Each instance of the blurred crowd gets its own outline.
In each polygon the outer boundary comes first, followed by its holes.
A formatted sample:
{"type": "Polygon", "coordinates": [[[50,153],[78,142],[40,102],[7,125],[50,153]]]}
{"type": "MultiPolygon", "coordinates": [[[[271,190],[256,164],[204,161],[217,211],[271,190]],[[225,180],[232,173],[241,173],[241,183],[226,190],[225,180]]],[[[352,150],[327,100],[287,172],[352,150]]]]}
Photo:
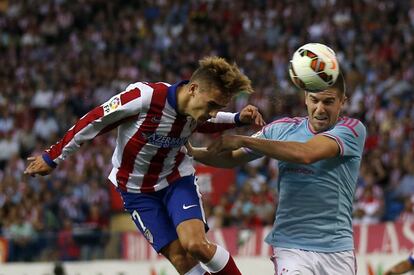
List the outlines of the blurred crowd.
{"type": "MultiPolygon", "coordinates": [[[[322,0],[300,1],[282,0],[274,1],[258,0],[226,1],[206,0],[198,1],[173,0],[112,1],[100,0],[0,0],[0,232],[11,244],[9,260],[58,259],[67,260],[101,258],[102,246],[106,243],[110,212],[107,178],[115,135],[110,133],[82,146],[79,152],[66,160],[52,176],[30,178],[23,176],[26,158],[43,150],[58,140],[75,121],[93,107],[102,103],[131,83],[138,81],[162,81],[172,83],[188,78],[200,58],[209,55],[218,55],[237,63],[252,80],[256,93],[250,96],[239,95],[228,110],[238,110],[248,103],[258,106],[268,122],[284,116],[306,116],[303,96],[290,83],[287,71],[289,58],[300,45],[310,42],[325,43],[335,50],[346,78],[348,103],[344,114],[360,119],[369,130],[355,200],[354,223],[377,223],[383,221],[414,221],[414,50],[414,1],[370,0],[322,0]]],[[[277,161],[263,158],[238,168],[237,179],[216,206],[206,199],[205,205],[211,227],[232,226],[247,227],[272,224],[277,200],[277,161]]],[[[198,146],[209,140],[197,134],[192,142],[198,146]]],[[[236,133],[251,134],[249,130],[237,128],[236,133]]]]}

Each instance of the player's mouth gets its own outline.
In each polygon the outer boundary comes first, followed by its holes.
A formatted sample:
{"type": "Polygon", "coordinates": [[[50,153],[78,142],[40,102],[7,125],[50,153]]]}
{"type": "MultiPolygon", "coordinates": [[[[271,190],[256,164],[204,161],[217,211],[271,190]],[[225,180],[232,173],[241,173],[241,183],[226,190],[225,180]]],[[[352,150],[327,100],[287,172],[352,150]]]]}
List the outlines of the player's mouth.
{"type": "Polygon", "coordinates": [[[314,119],[317,121],[323,122],[328,121],[328,117],[326,116],[314,116],[314,119]]]}

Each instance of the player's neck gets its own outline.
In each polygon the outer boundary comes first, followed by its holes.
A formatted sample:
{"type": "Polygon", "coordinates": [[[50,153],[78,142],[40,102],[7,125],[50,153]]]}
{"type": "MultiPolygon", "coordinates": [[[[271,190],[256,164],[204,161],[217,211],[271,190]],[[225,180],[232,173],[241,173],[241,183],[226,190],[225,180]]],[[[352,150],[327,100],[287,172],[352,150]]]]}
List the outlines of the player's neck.
{"type": "Polygon", "coordinates": [[[177,105],[177,110],[180,115],[188,116],[186,115],[188,115],[186,111],[187,106],[190,99],[190,96],[187,90],[188,89],[188,85],[186,83],[185,85],[179,86],[177,89],[176,95],[177,105]]]}

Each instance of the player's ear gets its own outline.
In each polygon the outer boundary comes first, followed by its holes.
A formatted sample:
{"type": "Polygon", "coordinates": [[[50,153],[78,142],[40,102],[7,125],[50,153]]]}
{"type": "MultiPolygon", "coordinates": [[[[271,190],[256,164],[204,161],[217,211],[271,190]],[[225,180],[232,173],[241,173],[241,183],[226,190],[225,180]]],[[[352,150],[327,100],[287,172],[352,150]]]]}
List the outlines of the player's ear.
{"type": "Polygon", "coordinates": [[[199,84],[194,82],[189,84],[189,88],[188,91],[191,96],[194,96],[196,91],[197,90],[199,85],[197,85],[199,84]]]}
{"type": "Polygon", "coordinates": [[[347,103],[348,99],[348,97],[344,94],[340,94],[339,96],[341,104],[343,105],[347,103]]]}

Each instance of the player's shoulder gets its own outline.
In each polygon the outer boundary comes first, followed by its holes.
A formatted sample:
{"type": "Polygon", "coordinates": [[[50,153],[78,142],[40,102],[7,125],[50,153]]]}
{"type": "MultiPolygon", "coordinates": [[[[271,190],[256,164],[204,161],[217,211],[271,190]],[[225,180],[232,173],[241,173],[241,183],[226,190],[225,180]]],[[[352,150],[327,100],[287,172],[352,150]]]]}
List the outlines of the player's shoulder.
{"type": "Polygon", "coordinates": [[[303,117],[283,117],[278,119],[277,119],[268,124],[269,125],[277,124],[280,125],[287,125],[296,124],[296,125],[301,123],[302,122],[307,118],[303,117]]]}
{"type": "Polygon", "coordinates": [[[171,84],[164,82],[152,82],[140,81],[138,82],[137,82],[129,84],[125,90],[127,91],[135,89],[138,89],[142,91],[148,91],[156,89],[165,89],[172,85],[171,84]]]}
{"type": "Polygon", "coordinates": [[[283,117],[275,120],[263,127],[262,132],[267,133],[276,131],[280,132],[289,131],[289,129],[295,129],[301,125],[306,121],[306,117],[283,117]]]}
{"type": "Polygon", "coordinates": [[[297,126],[304,122],[307,119],[304,117],[282,117],[284,118],[280,118],[273,121],[264,127],[286,127],[297,126]]]}
{"type": "Polygon", "coordinates": [[[366,134],[366,128],[364,124],[358,119],[344,116],[345,117],[340,117],[337,124],[336,124],[335,128],[339,128],[347,130],[357,137],[362,135],[363,136],[367,135],[366,134]]]}
{"type": "Polygon", "coordinates": [[[145,105],[149,104],[154,101],[152,100],[155,95],[161,95],[161,97],[158,96],[156,101],[159,102],[163,102],[166,97],[167,97],[168,89],[171,85],[169,83],[161,82],[147,82],[144,81],[140,82],[136,82],[128,85],[125,91],[127,93],[131,93],[131,92],[135,93],[141,98],[144,106],[145,105]]]}
{"type": "Polygon", "coordinates": [[[345,116],[341,117],[340,117],[336,126],[341,127],[358,127],[364,129],[366,128],[364,124],[358,119],[345,116]]]}

